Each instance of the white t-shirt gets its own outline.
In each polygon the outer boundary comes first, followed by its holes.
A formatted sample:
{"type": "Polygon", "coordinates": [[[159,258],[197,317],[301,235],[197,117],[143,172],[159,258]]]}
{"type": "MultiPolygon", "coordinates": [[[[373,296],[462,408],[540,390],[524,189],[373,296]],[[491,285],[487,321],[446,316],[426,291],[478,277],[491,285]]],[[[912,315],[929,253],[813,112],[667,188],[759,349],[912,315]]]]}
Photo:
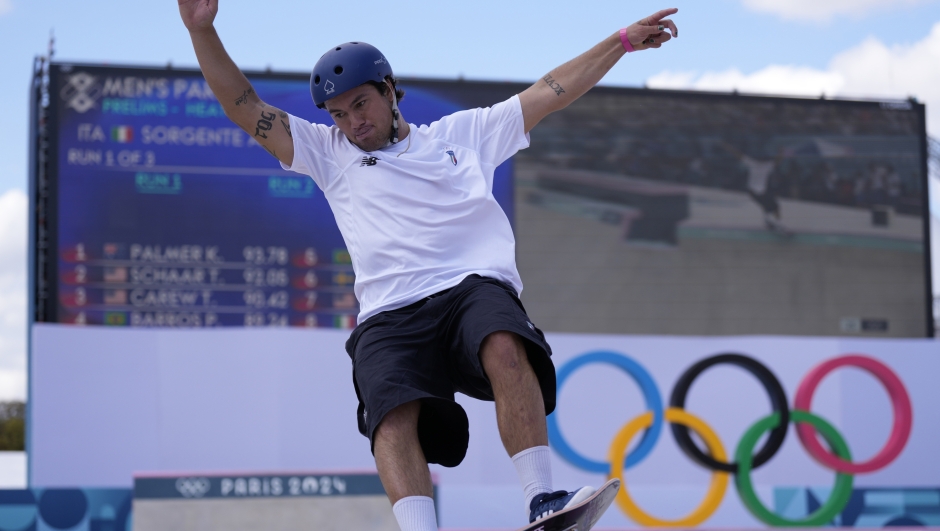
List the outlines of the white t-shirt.
{"type": "Polygon", "coordinates": [[[769,180],[775,166],[775,160],[770,160],[764,161],[752,158],[746,155],[742,155],[740,159],[742,164],[746,169],[748,173],[748,188],[758,195],[764,194],[767,189],[769,180]]]}
{"type": "Polygon", "coordinates": [[[529,144],[518,95],[489,108],[460,111],[429,125],[411,126],[409,135],[398,143],[367,154],[349,141],[337,127],[314,124],[290,115],[294,146],[293,166],[284,168],[311,176],[326,196],[349,251],[356,277],[355,292],[361,306],[358,323],[380,312],[406,306],[429,295],[454,286],[471,273],[506,281],[521,293],[522,283],[515,264],[515,242],[509,221],[492,194],[495,167],[529,144]]]}

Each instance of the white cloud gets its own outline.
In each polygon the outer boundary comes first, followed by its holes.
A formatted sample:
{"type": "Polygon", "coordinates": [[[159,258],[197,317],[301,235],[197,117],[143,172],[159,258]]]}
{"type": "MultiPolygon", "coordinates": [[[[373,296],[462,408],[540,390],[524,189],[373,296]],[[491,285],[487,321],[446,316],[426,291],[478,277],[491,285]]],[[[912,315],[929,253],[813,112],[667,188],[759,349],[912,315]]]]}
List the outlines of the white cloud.
{"type": "Polygon", "coordinates": [[[883,9],[896,9],[900,7],[926,3],[930,0],[742,0],[744,6],[754,11],[775,14],[785,19],[792,20],[819,22],[827,21],[837,15],[848,15],[854,17],[860,17],[868,12],[883,9]]]}
{"type": "Polygon", "coordinates": [[[26,379],[27,279],[27,195],[19,190],[12,190],[0,195],[0,400],[17,399],[26,399],[26,379]]]}
{"type": "Polygon", "coordinates": [[[0,17],[10,12],[13,8],[13,4],[12,0],[0,0],[0,17]]]}
{"type": "Polygon", "coordinates": [[[12,370],[0,369],[0,401],[25,401],[27,393],[26,386],[26,375],[25,370],[12,370]]]}
{"type": "Polygon", "coordinates": [[[793,65],[771,65],[752,73],[746,74],[734,69],[718,72],[663,72],[647,79],[647,87],[664,88],[723,91],[737,90],[741,92],[783,95],[812,96],[820,95],[868,98],[886,98],[897,99],[912,96],[927,104],[928,129],[934,137],[940,135],[940,23],[937,23],[923,40],[910,45],[887,46],[875,38],[870,38],[835,56],[825,70],[793,65]]]}
{"type": "Polygon", "coordinates": [[[747,93],[767,93],[806,96],[817,96],[822,93],[835,94],[843,85],[843,79],[837,74],[805,67],[772,65],[751,74],[745,74],[736,69],[698,74],[691,72],[663,72],[652,77],[647,82],[647,86],[654,88],[670,88],[679,89],[690,88],[709,91],[725,91],[736,90],[747,93]]]}
{"type": "Polygon", "coordinates": [[[934,113],[940,110],[940,23],[936,23],[926,38],[912,45],[888,47],[876,39],[870,38],[859,45],[838,55],[831,61],[829,70],[841,74],[845,84],[841,92],[850,95],[861,95],[891,97],[914,95],[928,104],[928,109],[933,108],[934,131],[940,133],[940,116],[934,113]]]}

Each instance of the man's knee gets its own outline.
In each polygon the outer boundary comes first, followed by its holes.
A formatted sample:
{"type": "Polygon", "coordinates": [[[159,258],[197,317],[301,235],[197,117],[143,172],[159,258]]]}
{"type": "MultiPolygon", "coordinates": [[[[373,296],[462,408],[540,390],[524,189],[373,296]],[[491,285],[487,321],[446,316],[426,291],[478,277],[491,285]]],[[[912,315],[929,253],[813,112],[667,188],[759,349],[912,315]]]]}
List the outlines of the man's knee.
{"type": "Polygon", "coordinates": [[[398,440],[412,436],[417,437],[417,428],[421,405],[419,400],[415,400],[398,406],[389,411],[382,419],[376,429],[375,435],[376,443],[389,439],[393,439],[398,440]]]}
{"type": "Polygon", "coordinates": [[[517,334],[506,331],[498,331],[487,335],[481,345],[480,352],[481,363],[488,377],[492,380],[494,376],[498,376],[506,371],[532,371],[527,356],[525,346],[522,339],[517,334]]]}

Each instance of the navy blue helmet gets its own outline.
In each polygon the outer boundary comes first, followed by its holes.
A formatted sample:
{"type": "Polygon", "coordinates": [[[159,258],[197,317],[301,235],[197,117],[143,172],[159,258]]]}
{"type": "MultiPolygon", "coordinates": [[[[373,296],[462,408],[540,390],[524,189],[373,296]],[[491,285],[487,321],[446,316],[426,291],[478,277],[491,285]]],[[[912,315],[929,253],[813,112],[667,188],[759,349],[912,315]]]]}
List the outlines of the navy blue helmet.
{"type": "Polygon", "coordinates": [[[310,87],[313,100],[317,107],[323,108],[326,101],[360,85],[370,81],[383,83],[386,76],[393,75],[392,68],[383,54],[376,48],[364,42],[349,42],[337,46],[326,52],[316,63],[311,76],[310,87]]]}

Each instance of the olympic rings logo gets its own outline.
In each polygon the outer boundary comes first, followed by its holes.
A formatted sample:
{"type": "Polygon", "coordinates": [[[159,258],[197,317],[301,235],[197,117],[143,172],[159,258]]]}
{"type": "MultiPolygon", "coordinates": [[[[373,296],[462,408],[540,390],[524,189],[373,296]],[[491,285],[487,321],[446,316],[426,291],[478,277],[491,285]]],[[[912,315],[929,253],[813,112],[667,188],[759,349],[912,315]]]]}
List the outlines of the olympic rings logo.
{"type": "Polygon", "coordinates": [[[577,370],[589,364],[608,364],[620,369],[632,378],[641,389],[648,411],[625,424],[611,442],[606,462],[591,459],[580,454],[572,448],[561,434],[557,411],[548,417],[548,432],[551,445],[562,458],[579,468],[621,479],[623,488],[618,492],[616,501],[625,514],[640,525],[660,527],[695,527],[707,520],[718,508],[725,494],[730,475],[734,475],[735,486],[744,505],[759,520],[771,526],[821,526],[830,522],[847,504],[852,492],[854,475],[876,471],[892,463],[904,449],[912,429],[912,406],[907,390],[894,372],[880,361],[858,354],[850,354],[828,360],[810,370],[799,384],[791,410],[781,383],[765,365],[750,357],[734,353],[722,353],[699,361],[687,369],[676,382],[666,409],[652,376],[639,364],[621,353],[594,350],[563,365],[557,375],[557,388],[559,396],[564,382],[577,370]],[[878,453],[868,460],[860,463],[853,462],[849,448],[842,436],[828,421],[809,412],[813,396],[822,379],[831,372],[842,367],[855,367],[870,373],[884,386],[891,400],[894,419],[889,439],[878,453]],[[695,462],[714,473],[704,501],[686,517],[676,520],[664,520],[644,512],[630,497],[622,472],[640,463],[652,450],[666,422],[670,423],[671,432],[681,450],[695,462]],[[774,413],[755,422],[742,436],[730,462],[724,447],[712,428],[702,420],[684,409],[687,394],[694,380],[708,368],[721,364],[730,364],[744,369],[759,380],[769,395],[774,413]],[[768,462],[782,446],[790,422],[795,423],[799,440],[810,455],[823,466],[836,472],[835,484],[828,501],[804,519],[796,520],[782,518],[763,505],[754,490],[749,472],[768,462]],[[626,449],[640,430],[644,431],[637,446],[627,455],[626,449]],[[707,449],[707,454],[692,440],[690,429],[701,438],[707,449]],[[762,447],[754,454],[754,449],[761,437],[770,432],[762,447]],[[825,449],[817,438],[818,433],[831,449],[825,449]]]}
{"type": "Polygon", "coordinates": [[[181,477],[176,480],[175,485],[178,492],[185,498],[200,498],[209,492],[211,485],[209,479],[204,477],[181,477]]]}

